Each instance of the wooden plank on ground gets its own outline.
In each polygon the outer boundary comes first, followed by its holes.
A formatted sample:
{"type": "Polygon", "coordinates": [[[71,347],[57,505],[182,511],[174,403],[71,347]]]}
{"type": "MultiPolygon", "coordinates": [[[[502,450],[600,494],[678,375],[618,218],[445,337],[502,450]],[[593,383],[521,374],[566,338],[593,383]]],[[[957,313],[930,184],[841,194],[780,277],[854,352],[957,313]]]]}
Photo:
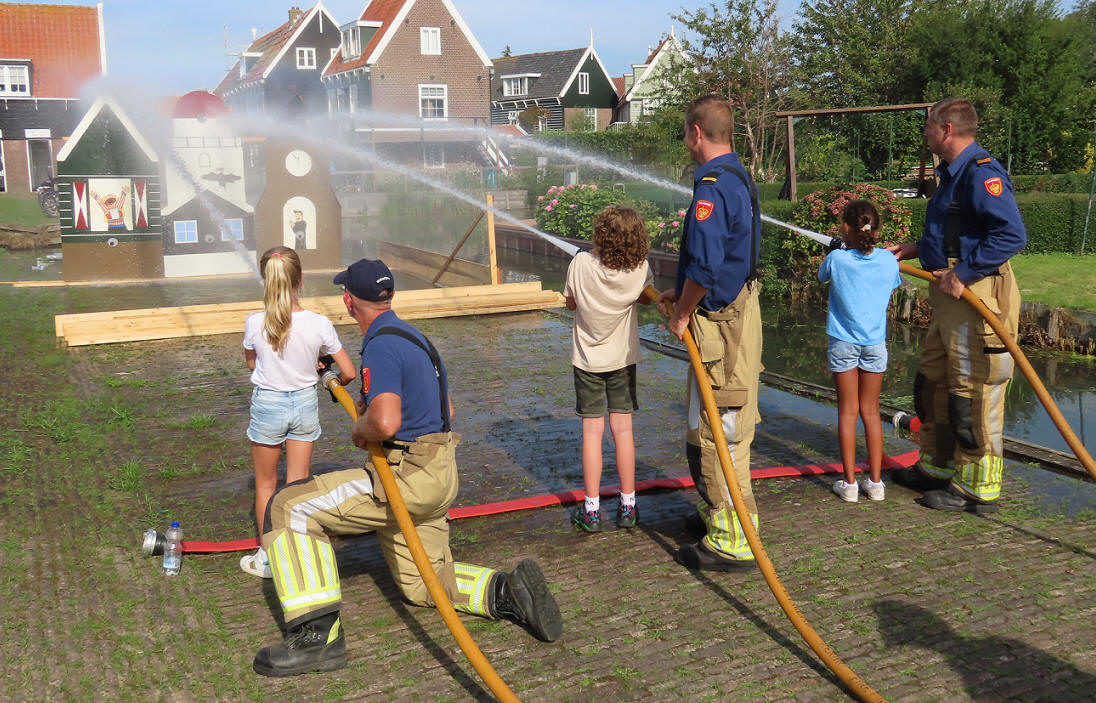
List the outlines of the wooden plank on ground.
{"type": "MultiPolygon", "coordinates": [[[[71,346],[242,332],[246,316],[263,309],[260,301],[59,315],[55,317],[55,329],[58,337],[71,346]]],[[[557,291],[542,289],[539,281],[492,286],[469,286],[453,288],[398,291],[393,300],[393,307],[400,316],[409,319],[521,311],[561,307],[565,301],[557,291]]],[[[357,324],[346,312],[341,295],[301,299],[302,307],[327,316],[337,325],[357,324]]]]}

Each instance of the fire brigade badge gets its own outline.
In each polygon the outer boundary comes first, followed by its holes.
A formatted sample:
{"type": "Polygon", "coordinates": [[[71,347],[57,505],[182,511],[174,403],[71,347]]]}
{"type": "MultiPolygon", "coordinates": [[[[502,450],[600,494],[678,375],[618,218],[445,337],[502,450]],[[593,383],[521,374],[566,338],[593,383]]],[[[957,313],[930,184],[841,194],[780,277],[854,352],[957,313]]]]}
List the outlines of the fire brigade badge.
{"type": "Polygon", "coordinates": [[[1003,191],[1003,184],[1000,177],[993,177],[984,181],[984,187],[989,194],[996,197],[1001,195],[1003,191]]]}
{"type": "Polygon", "coordinates": [[[369,390],[370,382],[370,371],[368,367],[363,367],[360,372],[362,387],[362,394],[367,395],[369,390]]]}
{"type": "Polygon", "coordinates": [[[711,215],[714,209],[714,203],[706,200],[698,200],[696,204],[695,213],[695,217],[697,221],[704,221],[711,215]]]}

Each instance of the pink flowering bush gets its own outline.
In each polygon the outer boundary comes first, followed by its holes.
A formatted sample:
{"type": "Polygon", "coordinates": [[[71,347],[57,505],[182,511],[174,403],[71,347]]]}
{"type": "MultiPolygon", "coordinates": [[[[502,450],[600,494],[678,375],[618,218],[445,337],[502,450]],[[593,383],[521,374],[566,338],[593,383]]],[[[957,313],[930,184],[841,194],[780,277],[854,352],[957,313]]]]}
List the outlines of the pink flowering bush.
{"type": "Polygon", "coordinates": [[[592,239],[592,219],[602,210],[609,205],[630,204],[624,193],[600,188],[592,184],[577,184],[579,185],[550,186],[544,196],[538,196],[536,210],[537,227],[549,233],[571,238],[592,239]]]}

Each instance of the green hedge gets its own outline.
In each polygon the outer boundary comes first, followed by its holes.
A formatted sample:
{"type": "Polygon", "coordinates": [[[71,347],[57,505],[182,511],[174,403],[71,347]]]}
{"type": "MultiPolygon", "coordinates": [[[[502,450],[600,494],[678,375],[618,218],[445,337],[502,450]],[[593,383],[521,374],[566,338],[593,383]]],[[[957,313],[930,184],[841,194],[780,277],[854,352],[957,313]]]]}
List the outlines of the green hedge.
{"type": "Polygon", "coordinates": [[[1088,173],[1070,173],[1066,174],[1020,175],[1011,177],[1015,192],[1020,193],[1036,192],[1055,193],[1088,193],[1092,183],[1092,175],[1088,173]]]}

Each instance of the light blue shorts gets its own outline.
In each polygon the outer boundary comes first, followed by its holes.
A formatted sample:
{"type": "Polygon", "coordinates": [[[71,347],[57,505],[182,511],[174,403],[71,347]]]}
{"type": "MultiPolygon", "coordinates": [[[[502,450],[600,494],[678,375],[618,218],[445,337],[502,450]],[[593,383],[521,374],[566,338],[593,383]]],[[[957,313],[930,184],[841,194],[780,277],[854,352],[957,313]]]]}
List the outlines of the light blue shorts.
{"type": "Polygon", "coordinates": [[[248,438],[253,442],[266,445],[279,445],[288,440],[313,442],[321,436],[321,430],[319,422],[317,393],[315,386],[295,391],[277,391],[259,388],[253,390],[250,411],[250,421],[247,432],[248,438]]]}
{"type": "Polygon", "coordinates": [[[875,373],[884,373],[887,367],[888,357],[888,350],[885,342],[873,345],[860,345],[840,340],[832,336],[828,336],[829,341],[827,358],[829,371],[833,373],[840,373],[852,370],[858,367],[864,371],[875,373]]]}

